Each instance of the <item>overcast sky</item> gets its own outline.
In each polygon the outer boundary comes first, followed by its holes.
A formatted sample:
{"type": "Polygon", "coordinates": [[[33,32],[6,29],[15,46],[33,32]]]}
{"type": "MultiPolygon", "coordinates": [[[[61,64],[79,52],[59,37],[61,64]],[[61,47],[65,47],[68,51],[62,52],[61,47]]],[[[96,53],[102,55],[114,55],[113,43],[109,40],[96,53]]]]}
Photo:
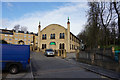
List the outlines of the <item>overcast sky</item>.
{"type": "Polygon", "coordinates": [[[77,35],[84,27],[85,24],[87,20],[87,16],[86,18],[88,8],[87,3],[88,2],[3,2],[2,5],[2,28],[13,29],[14,25],[20,24],[21,26],[25,26],[29,29],[27,30],[31,32],[37,33],[38,29],[39,20],[41,23],[41,27],[42,29],[48,25],[53,24],[59,24],[67,28],[67,19],[69,15],[70,21],[70,30],[73,34],[77,35]]]}

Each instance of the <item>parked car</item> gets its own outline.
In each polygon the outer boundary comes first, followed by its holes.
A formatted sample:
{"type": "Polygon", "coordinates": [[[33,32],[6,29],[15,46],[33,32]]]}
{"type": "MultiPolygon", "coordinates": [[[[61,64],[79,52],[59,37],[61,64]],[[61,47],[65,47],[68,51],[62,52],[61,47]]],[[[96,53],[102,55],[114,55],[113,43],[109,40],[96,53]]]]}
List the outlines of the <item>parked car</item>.
{"type": "Polygon", "coordinates": [[[55,51],[54,53],[53,49],[46,49],[44,54],[46,55],[44,56],[55,56],[55,51]]]}
{"type": "Polygon", "coordinates": [[[2,60],[0,57],[0,64],[2,64],[2,70],[8,70],[10,73],[15,74],[22,70],[28,69],[26,68],[29,66],[30,58],[30,46],[28,45],[20,45],[6,44],[0,44],[1,49],[2,47],[2,53],[1,51],[0,55],[2,55],[2,60]]]}

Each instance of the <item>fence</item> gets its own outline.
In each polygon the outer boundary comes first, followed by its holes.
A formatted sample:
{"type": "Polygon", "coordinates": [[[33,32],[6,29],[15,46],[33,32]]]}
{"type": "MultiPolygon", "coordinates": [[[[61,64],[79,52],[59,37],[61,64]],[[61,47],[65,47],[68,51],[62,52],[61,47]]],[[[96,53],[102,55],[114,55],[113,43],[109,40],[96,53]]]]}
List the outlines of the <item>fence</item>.
{"type": "Polygon", "coordinates": [[[113,54],[111,49],[104,50],[102,49],[93,49],[95,50],[87,51],[80,51],[78,57],[78,61],[93,65],[102,67],[110,70],[114,70],[115,71],[120,72],[120,66],[119,62],[116,62],[114,58],[114,54],[113,54]]]}

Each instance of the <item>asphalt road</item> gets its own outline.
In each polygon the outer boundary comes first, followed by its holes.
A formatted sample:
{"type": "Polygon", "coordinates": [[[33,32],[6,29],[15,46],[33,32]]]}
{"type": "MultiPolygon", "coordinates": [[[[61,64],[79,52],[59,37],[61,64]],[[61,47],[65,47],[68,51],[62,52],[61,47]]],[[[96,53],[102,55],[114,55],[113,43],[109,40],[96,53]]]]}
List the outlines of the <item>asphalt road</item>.
{"type": "Polygon", "coordinates": [[[31,52],[31,61],[30,65],[28,69],[17,74],[10,74],[7,72],[3,72],[2,74],[3,80],[7,78],[12,78],[16,79],[19,78],[21,80],[20,78],[28,78],[34,80],[34,79],[37,80],[34,78],[103,78],[108,80],[109,79],[105,77],[95,73],[87,70],[83,68],[78,64],[75,64],[73,61],[72,64],[70,60],[70,62],[60,58],[56,57],[47,57],[43,55],[43,54],[39,52],[40,53],[35,52],[31,52]]]}
{"type": "Polygon", "coordinates": [[[56,57],[47,57],[43,55],[43,54],[39,52],[40,53],[34,52],[30,54],[32,55],[31,56],[32,58],[31,57],[32,70],[34,78],[105,78],[105,77],[95,73],[89,71],[80,67],[80,65],[76,64],[72,64],[68,62],[63,59],[56,57]]]}

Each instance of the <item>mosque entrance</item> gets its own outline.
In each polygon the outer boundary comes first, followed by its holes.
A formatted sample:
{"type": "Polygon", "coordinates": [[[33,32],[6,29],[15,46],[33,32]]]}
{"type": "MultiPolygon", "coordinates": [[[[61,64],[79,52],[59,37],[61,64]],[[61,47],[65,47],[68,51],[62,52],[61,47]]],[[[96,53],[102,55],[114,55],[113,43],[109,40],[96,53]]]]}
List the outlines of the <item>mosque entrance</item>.
{"type": "Polygon", "coordinates": [[[50,42],[49,47],[49,49],[51,49],[55,50],[56,48],[56,43],[54,42],[50,42]]]}

